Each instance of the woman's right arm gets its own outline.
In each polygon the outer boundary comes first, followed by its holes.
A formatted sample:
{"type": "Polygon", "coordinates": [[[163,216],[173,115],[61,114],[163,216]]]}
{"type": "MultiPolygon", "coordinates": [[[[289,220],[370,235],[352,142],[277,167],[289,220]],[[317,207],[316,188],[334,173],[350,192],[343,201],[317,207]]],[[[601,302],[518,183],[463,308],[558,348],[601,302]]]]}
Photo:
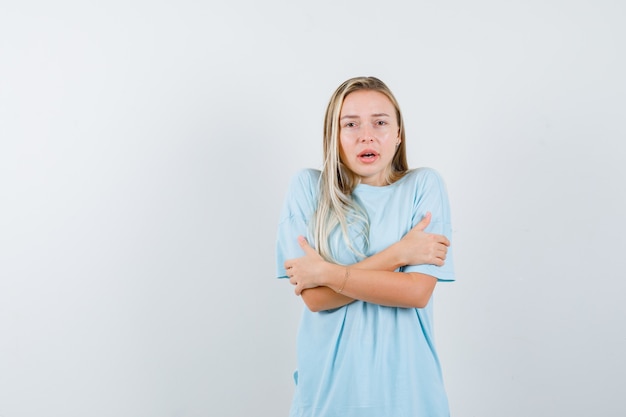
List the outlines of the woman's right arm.
{"type": "MultiPolygon", "coordinates": [[[[403,266],[410,265],[431,264],[440,266],[444,264],[448,247],[451,243],[445,236],[423,232],[429,224],[432,216],[428,212],[421,221],[416,225],[400,240],[382,251],[371,256],[353,265],[352,268],[368,270],[389,271],[394,271],[403,266]]],[[[322,286],[304,290],[301,295],[308,308],[312,311],[320,311],[338,308],[351,303],[354,299],[338,293],[326,286],[322,286]]]]}

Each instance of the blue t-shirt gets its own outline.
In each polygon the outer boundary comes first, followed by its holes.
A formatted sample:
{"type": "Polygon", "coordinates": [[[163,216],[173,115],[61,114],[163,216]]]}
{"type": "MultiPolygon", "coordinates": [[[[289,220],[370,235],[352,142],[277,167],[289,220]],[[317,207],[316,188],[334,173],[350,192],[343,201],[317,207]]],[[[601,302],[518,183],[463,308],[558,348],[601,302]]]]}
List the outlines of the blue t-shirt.
{"type": "MultiPolygon", "coordinates": [[[[303,309],[297,340],[297,357],[298,369],[294,375],[296,386],[290,417],[447,417],[449,413],[439,360],[435,350],[432,320],[432,297],[430,303],[422,309],[388,307],[357,300],[341,308],[313,313],[307,308],[303,309]]],[[[450,211],[445,185],[437,172],[428,167],[409,171],[403,178],[391,185],[380,187],[359,184],[352,194],[366,210],[370,224],[369,244],[365,255],[370,256],[398,241],[430,211],[433,217],[426,231],[451,237],[450,211]]],[[[287,278],[283,263],[288,259],[300,257],[304,255],[296,240],[299,235],[306,236],[311,244],[309,225],[317,205],[320,172],[316,170],[302,170],[292,179],[280,218],[277,239],[277,277],[287,278]]],[[[401,268],[405,272],[414,271],[434,276],[440,281],[454,281],[452,252],[450,247],[444,266],[414,265],[401,268]]],[[[338,262],[352,265],[359,260],[341,240],[331,238],[332,252],[338,262]]]]}

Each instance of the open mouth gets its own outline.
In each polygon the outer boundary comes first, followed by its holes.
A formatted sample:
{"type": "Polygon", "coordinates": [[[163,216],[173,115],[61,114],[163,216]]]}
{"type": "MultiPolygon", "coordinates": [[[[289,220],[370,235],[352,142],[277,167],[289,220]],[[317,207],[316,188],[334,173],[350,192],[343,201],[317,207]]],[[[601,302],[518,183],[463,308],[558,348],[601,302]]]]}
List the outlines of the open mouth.
{"type": "Polygon", "coordinates": [[[373,158],[379,156],[377,155],[379,154],[374,151],[370,150],[366,150],[358,154],[358,157],[361,158],[373,158]]]}

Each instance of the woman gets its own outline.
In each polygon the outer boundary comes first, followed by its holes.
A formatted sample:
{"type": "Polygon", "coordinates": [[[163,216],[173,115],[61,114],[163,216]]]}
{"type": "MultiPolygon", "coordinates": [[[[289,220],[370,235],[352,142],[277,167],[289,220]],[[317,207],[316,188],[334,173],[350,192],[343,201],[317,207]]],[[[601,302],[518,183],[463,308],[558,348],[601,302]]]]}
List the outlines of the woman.
{"type": "Polygon", "coordinates": [[[406,158],[405,133],[398,103],[386,85],[375,77],[361,77],[347,80],[334,93],[327,108],[324,125],[324,162],[322,171],[302,170],[291,182],[280,220],[277,243],[277,277],[288,278],[308,308],[304,309],[298,334],[298,369],[294,375],[296,389],[290,415],[294,417],[384,417],[449,416],[448,405],[433,339],[431,295],[437,282],[454,280],[449,243],[451,232],[449,205],[444,183],[434,170],[426,168],[409,170],[406,158]]]}

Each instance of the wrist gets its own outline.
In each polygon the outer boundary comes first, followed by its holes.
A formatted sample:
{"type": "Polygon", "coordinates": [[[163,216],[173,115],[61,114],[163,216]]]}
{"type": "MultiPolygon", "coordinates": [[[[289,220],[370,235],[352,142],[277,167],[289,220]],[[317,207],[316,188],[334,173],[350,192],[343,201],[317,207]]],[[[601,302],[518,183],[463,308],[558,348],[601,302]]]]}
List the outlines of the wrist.
{"type": "Polygon", "coordinates": [[[337,292],[342,287],[343,281],[345,276],[346,266],[339,265],[335,264],[330,264],[327,272],[324,276],[324,281],[323,285],[328,287],[337,292]]]}
{"type": "Polygon", "coordinates": [[[408,260],[404,257],[404,248],[402,240],[392,244],[391,251],[391,261],[394,270],[399,268],[408,264],[408,260]]]}
{"type": "Polygon", "coordinates": [[[350,277],[350,268],[351,267],[347,266],[345,268],[345,273],[343,281],[339,289],[334,291],[336,291],[336,293],[341,294],[345,288],[346,285],[350,277]]]}

